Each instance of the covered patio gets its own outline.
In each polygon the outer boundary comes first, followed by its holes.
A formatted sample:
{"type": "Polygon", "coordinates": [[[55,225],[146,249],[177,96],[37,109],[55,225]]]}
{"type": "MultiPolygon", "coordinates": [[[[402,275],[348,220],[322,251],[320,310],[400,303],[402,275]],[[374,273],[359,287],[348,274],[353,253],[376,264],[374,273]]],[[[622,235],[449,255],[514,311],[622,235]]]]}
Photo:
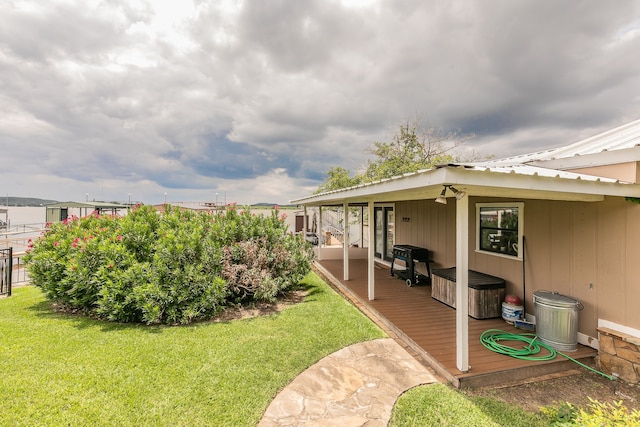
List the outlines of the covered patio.
{"type": "MultiPolygon", "coordinates": [[[[324,215],[335,212],[344,228],[340,248],[318,246],[318,269],[342,292],[404,340],[447,379],[457,385],[488,384],[495,381],[516,380],[558,369],[557,361],[546,363],[517,360],[491,352],[479,343],[479,336],[484,330],[512,328],[498,318],[499,301],[507,295],[519,296],[525,305],[524,320],[537,324],[539,333],[550,327],[556,333],[582,346],[570,356],[593,357],[601,349],[599,361],[604,369],[638,382],[636,362],[613,352],[610,336],[600,345],[602,331],[636,342],[640,333],[637,314],[639,266],[637,262],[640,206],[640,120],[592,137],[563,147],[501,159],[480,162],[439,164],[432,168],[311,195],[291,201],[305,210],[314,209],[323,233],[324,215]],[[396,257],[396,246],[419,254],[426,250],[432,268],[441,269],[434,286],[433,301],[430,286],[407,287],[403,281],[390,277],[389,265],[396,257]],[[555,294],[572,304],[563,306],[565,317],[561,323],[533,310],[535,292],[555,294]],[[491,316],[478,316],[477,307],[490,307],[491,316]],[[504,284],[504,296],[488,292],[504,284]],[[478,302],[488,295],[492,295],[491,304],[478,302]],[[492,282],[478,283],[478,274],[492,282]]],[[[410,265],[421,260],[406,254],[410,265]]],[[[540,334],[544,340],[554,341],[548,335],[540,334]]]]}
{"type": "MultiPolygon", "coordinates": [[[[350,280],[342,280],[343,262],[335,259],[316,261],[316,271],[364,312],[374,318],[382,327],[402,341],[425,363],[433,367],[437,373],[457,387],[475,387],[520,380],[573,369],[579,366],[559,355],[553,361],[527,361],[495,353],[484,347],[479,339],[481,332],[490,329],[500,329],[510,333],[527,333],[513,327],[500,318],[479,320],[468,317],[469,339],[469,371],[461,372],[456,366],[456,310],[432,298],[430,285],[406,286],[404,281],[391,276],[388,266],[376,262],[374,270],[376,287],[376,296],[374,300],[368,300],[367,273],[367,259],[349,259],[350,280]]],[[[566,354],[589,365],[597,352],[594,348],[578,345],[578,350],[566,354]]],[[[543,349],[540,355],[549,354],[543,349]]],[[[523,343],[510,343],[519,346],[523,343]]]]}

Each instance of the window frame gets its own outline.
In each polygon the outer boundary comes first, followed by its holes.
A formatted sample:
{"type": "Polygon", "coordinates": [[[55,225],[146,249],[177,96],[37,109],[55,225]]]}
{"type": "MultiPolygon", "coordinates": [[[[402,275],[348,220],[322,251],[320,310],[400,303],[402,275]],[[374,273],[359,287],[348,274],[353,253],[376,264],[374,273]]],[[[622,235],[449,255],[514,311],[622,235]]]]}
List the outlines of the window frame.
{"type": "Polygon", "coordinates": [[[475,252],[514,260],[523,260],[523,246],[522,244],[524,232],[524,202],[491,202],[489,203],[476,203],[476,232],[475,236],[476,243],[475,248],[475,252]],[[503,208],[517,208],[518,215],[517,242],[517,255],[502,252],[500,246],[495,250],[482,247],[482,232],[487,228],[494,228],[499,231],[508,231],[510,232],[514,230],[500,227],[481,227],[481,212],[483,208],[496,208],[497,211],[503,208]]]}

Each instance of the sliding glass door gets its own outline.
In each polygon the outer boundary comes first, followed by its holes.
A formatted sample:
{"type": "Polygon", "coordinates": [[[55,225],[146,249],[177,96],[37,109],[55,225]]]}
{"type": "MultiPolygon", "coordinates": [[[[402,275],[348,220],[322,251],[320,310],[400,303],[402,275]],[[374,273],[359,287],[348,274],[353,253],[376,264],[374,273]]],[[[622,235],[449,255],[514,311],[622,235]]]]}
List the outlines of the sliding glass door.
{"type": "Polygon", "coordinates": [[[392,261],[393,252],[392,252],[395,239],[395,220],[394,205],[388,205],[386,206],[378,206],[374,207],[375,219],[375,256],[388,261],[392,261]]]}

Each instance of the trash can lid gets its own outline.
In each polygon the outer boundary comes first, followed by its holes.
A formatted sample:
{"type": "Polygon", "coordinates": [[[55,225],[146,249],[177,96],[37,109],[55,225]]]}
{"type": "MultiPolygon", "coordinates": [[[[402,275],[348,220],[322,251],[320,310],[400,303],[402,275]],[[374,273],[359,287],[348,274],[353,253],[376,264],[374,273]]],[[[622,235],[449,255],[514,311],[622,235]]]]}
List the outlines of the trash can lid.
{"type": "Polygon", "coordinates": [[[577,300],[568,296],[556,292],[550,291],[537,291],[533,293],[535,299],[539,300],[548,304],[560,306],[575,306],[579,304],[577,300]]]}

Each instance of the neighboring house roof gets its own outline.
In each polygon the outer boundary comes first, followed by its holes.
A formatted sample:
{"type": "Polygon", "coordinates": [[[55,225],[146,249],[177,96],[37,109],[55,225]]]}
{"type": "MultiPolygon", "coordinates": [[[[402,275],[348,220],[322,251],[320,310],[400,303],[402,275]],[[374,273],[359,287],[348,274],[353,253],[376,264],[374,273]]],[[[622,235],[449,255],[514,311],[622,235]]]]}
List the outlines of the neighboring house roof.
{"type": "Polygon", "coordinates": [[[497,165],[530,164],[559,169],[564,169],[620,163],[634,161],[640,161],[640,119],[566,146],[538,152],[531,153],[483,162],[485,164],[497,165]]]}
{"type": "Polygon", "coordinates": [[[68,202],[62,202],[51,204],[46,205],[47,208],[84,208],[107,209],[125,209],[129,207],[128,205],[116,203],[102,202],[76,202],[70,201],[68,202]]]}
{"type": "Polygon", "coordinates": [[[640,161],[640,120],[567,146],[535,153],[484,162],[466,163],[452,163],[375,182],[313,195],[292,201],[294,203],[307,205],[338,204],[347,200],[351,203],[363,203],[367,201],[388,201],[433,198],[437,197],[443,185],[458,185],[470,195],[506,197],[543,198],[557,200],[602,200],[605,195],[629,197],[640,197],[640,185],[597,176],[570,172],[571,169],[597,165],[640,161]]]}

